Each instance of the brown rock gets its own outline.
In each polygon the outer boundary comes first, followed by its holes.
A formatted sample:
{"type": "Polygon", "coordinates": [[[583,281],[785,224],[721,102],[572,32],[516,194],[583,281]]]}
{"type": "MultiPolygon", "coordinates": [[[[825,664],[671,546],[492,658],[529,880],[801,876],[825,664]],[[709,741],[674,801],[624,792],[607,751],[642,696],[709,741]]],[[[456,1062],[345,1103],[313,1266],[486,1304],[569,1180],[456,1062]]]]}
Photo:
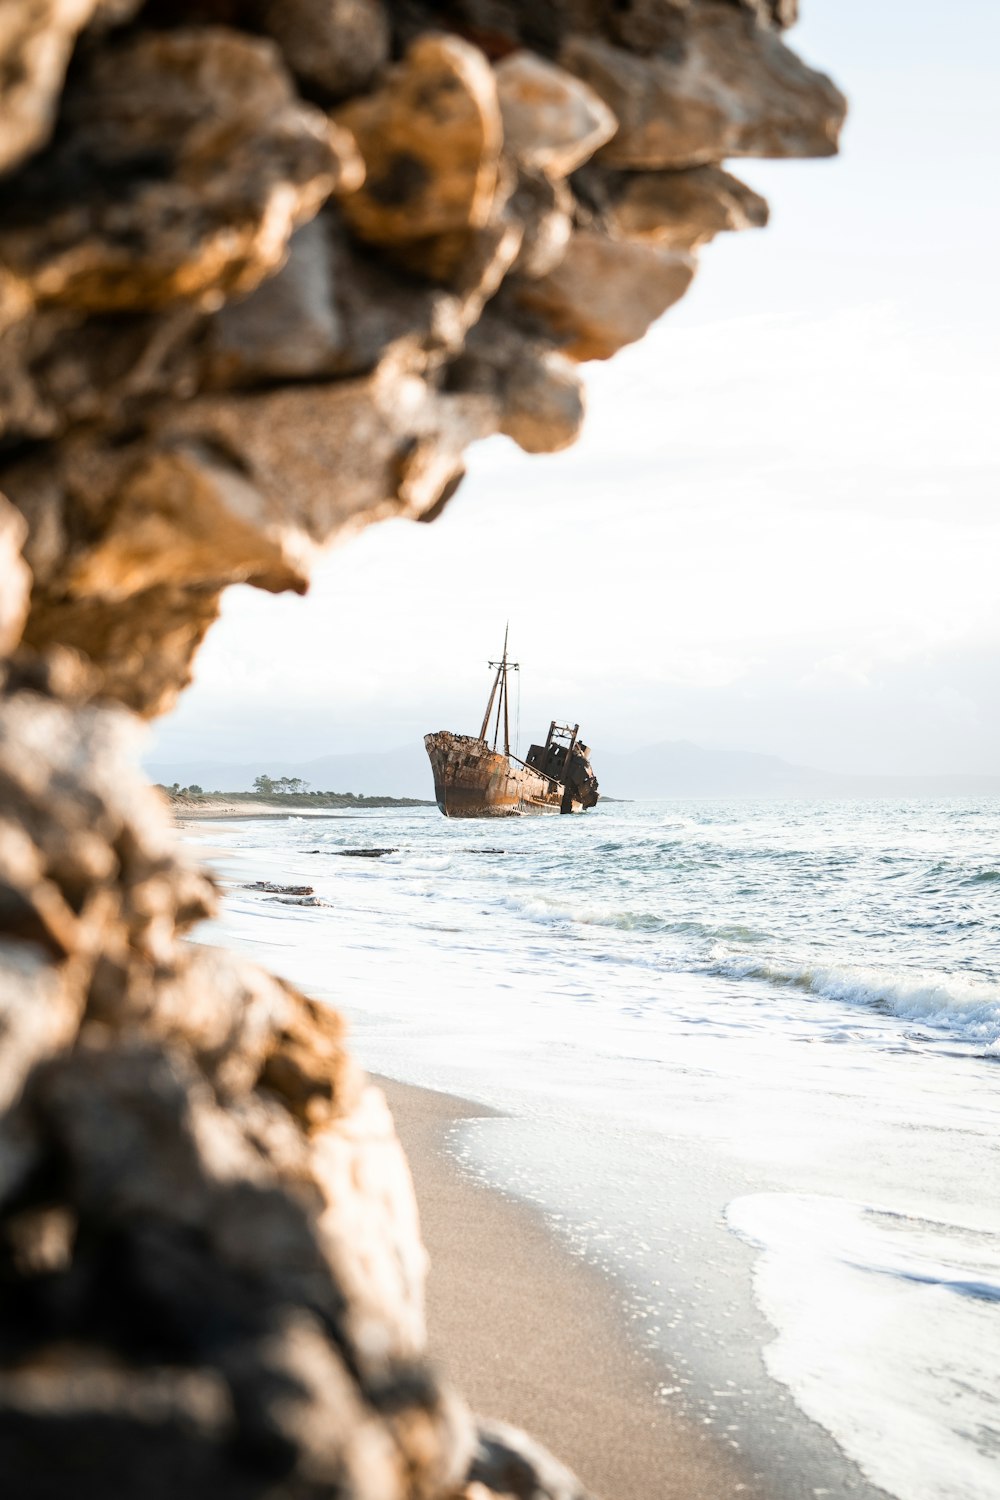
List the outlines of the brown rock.
{"type": "Polygon", "coordinates": [[[765,226],[768,221],[767,201],[733,176],[715,165],[675,172],[625,173],[612,184],[605,199],[605,221],[612,233],[623,238],[675,249],[693,249],[711,240],[717,233],[765,226]]]}
{"type": "Polygon", "coordinates": [[[68,599],[60,594],[42,595],[33,606],[25,632],[25,642],[41,652],[61,648],[71,640],[96,674],[95,691],[145,716],[167,712],[190,681],[193,658],[219,613],[220,589],[166,585],[141,592],[124,599],[68,599]]]}
{"type": "Polygon", "coordinates": [[[17,1493],[53,1492],[85,1460],[93,1491],[173,1496],[179,1472],[205,1492],[245,1495],[236,1483],[240,1463],[296,1476],[296,1493],[312,1499],[344,1489],[359,1500],[427,1500],[457,1486],[470,1461],[472,1434],[462,1407],[422,1369],[424,1259],[407,1168],[381,1094],[366,1085],[344,1050],[340,1016],[219,950],[186,948],[178,936],[211,906],[211,886],[173,847],[168,809],[130,765],[131,725],[121,712],[67,705],[8,683],[0,702],[0,1250],[5,1260],[0,1300],[5,1336],[0,1366],[0,1440],[7,1479],[17,1493]],[[30,911],[47,920],[59,908],[72,926],[53,946],[24,924],[30,911]]]}
{"type": "Polygon", "coordinates": [[[0,268],[0,440],[9,443],[50,436],[59,426],[59,414],[46,399],[30,367],[33,348],[39,333],[33,297],[24,281],[0,268]]]}
{"type": "Polygon", "coordinates": [[[525,50],[500,60],[495,70],[504,134],[504,146],[524,168],[561,178],[575,170],[614,135],[618,122],[599,96],[573,75],[525,50]]]}
{"type": "Polygon", "coordinates": [[[363,169],[348,136],[332,127],[321,112],[296,100],[274,45],[217,28],[144,35],[98,55],[76,80],[64,111],[73,136],[23,170],[16,201],[0,219],[0,256],[28,283],[37,299],[89,310],[161,307],[171,303],[249,290],[281,264],[293,228],[312,216],[331,191],[357,187],[363,169]],[[128,183],[129,164],[137,159],[143,164],[128,183]]]}
{"type": "Polygon", "coordinates": [[[660,54],[637,56],[589,35],[570,38],[559,57],[563,66],[584,80],[603,98],[619,121],[619,130],[600,155],[607,164],[628,168],[688,167],[708,163],[727,156],[806,157],[834,155],[847,102],[830,80],[802,63],[770,28],[762,27],[732,5],[707,1],[693,8],[686,20],[683,47],[660,54]]]}
{"type": "Polygon", "coordinates": [[[0,15],[4,78],[0,196],[0,482],[19,515],[0,500],[0,654],[0,761],[0,1470],[11,1495],[88,1493],[154,1500],[238,1500],[279,1491],[300,1500],[585,1500],[574,1476],[518,1433],[473,1423],[424,1363],[423,1253],[408,1172],[383,1100],[349,1059],[340,1015],[241,960],[183,937],[214,908],[214,884],[177,847],[168,808],[134,770],[134,722],[102,697],[150,715],[171,706],[228,583],[303,590],[317,547],[384,516],[434,519],[458,486],[468,443],[502,431],[529,451],[553,451],[576,438],[584,407],[577,360],[605,356],[639,335],[691,280],[691,249],[719,231],[764,221],[763,203],[715,165],[723,154],[828,152],[843,104],[830,83],[795,61],[778,40],[795,0],[638,0],[529,6],[465,0],[445,9],[415,0],[197,0],[183,8],[129,0],[10,0],[0,15]],[[446,13],[478,44],[421,28],[446,13]],[[345,97],[336,126],[314,102],[345,97]],[[388,13],[403,61],[388,69],[388,13]],[[608,141],[609,107],[622,112],[623,131],[608,141]]]}
{"type": "Polygon", "coordinates": [[[260,15],[264,30],[278,42],[287,63],[295,74],[334,100],[366,88],[389,59],[390,26],[382,0],[266,0],[260,15]]]}
{"type": "Polygon", "coordinates": [[[684,25],[694,0],[624,0],[606,7],[602,25],[594,25],[594,16],[584,7],[574,7],[575,14],[569,17],[565,30],[604,34],[608,40],[643,55],[680,45],[684,34],[684,25]]]}
{"type": "Polygon", "coordinates": [[[511,366],[502,391],[504,401],[499,429],[527,453],[545,453],[556,452],[572,445],[580,435],[586,410],[582,382],[570,361],[553,351],[546,351],[533,359],[521,361],[511,366]]]}
{"type": "Polygon", "coordinates": [[[520,276],[535,277],[544,275],[555,267],[564,254],[572,233],[574,205],[573,196],[566,183],[539,174],[522,171],[507,210],[522,226],[521,245],[513,267],[520,276]]]}
{"type": "Polygon", "coordinates": [[[799,18],[799,0],[741,0],[742,4],[763,22],[772,24],[781,29],[786,29],[796,24],[799,18]]]}
{"type": "Polygon", "coordinates": [[[240,457],[248,481],[275,506],[283,505],[282,558],[299,559],[305,571],[313,548],[370,514],[418,516],[437,503],[450,480],[461,467],[461,453],[469,442],[496,431],[496,412],[487,402],[439,391],[430,381],[386,361],[371,377],[249,394],[238,399],[205,396],[166,416],[161,440],[175,446],[198,440],[240,457]]]}
{"type": "Polygon", "coordinates": [[[20,552],[28,529],[23,518],[0,494],[0,622],[0,657],[12,651],[20,638],[28,610],[31,576],[20,552]]]}
{"type": "Polygon", "coordinates": [[[57,103],[67,64],[78,32],[86,25],[100,0],[13,0],[0,10],[0,58],[2,62],[2,87],[0,91],[0,172],[10,168],[47,141],[54,123],[57,103]]]}
{"type": "Polygon", "coordinates": [[[637,243],[615,242],[589,230],[575,233],[564,257],[552,273],[538,280],[521,282],[510,294],[517,309],[562,342],[563,351],[574,360],[606,359],[624,345],[641,338],[656,319],[685,293],[695,272],[695,262],[689,254],[637,243]]]}
{"type": "Polygon", "coordinates": [[[112,518],[97,544],[81,553],[67,571],[64,588],[70,598],[96,597],[108,602],[120,601],[156,587],[172,585],[198,586],[250,580],[274,591],[305,586],[305,575],[294,545],[289,550],[285,519],[247,479],[245,473],[223,454],[194,441],[151,451],[136,466],[117,495],[112,518]]]}
{"type": "Polygon", "coordinates": [[[518,256],[522,241],[522,230],[520,224],[502,221],[482,229],[464,230],[412,242],[393,251],[393,258],[402,266],[420,276],[443,283],[464,295],[465,328],[476,321],[485,303],[496,291],[518,256]]]}
{"type": "Polygon", "coordinates": [[[594,1500],[576,1477],[529,1437],[504,1422],[480,1422],[477,1434],[478,1442],[466,1485],[455,1500],[528,1500],[594,1500]]]}
{"type": "Polygon", "coordinates": [[[365,184],[344,198],[341,210],[357,236],[376,245],[391,245],[486,225],[496,192],[502,129],[494,74],[478,49],[454,37],[428,33],[412,44],[404,59],[378,91],[339,109],[335,119],[353,134],[365,164],[365,184]]]}
{"type": "Polygon", "coordinates": [[[525,336],[510,320],[490,311],[470,338],[465,356],[455,365],[452,378],[460,389],[488,393],[500,408],[499,430],[528,452],[555,452],[570,445],[578,437],[586,408],[581,377],[571,362],[539,341],[525,336]]]}
{"type": "Polygon", "coordinates": [[[249,384],[264,379],[298,379],[329,370],[346,344],[343,321],[334,301],[332,259],[328,221],[321,215],[299,228],[291,238],[285,265],[248,296],[228,302],[213,321],[210,334],[211,362],[214,381],[223,385],[249,384]]]}

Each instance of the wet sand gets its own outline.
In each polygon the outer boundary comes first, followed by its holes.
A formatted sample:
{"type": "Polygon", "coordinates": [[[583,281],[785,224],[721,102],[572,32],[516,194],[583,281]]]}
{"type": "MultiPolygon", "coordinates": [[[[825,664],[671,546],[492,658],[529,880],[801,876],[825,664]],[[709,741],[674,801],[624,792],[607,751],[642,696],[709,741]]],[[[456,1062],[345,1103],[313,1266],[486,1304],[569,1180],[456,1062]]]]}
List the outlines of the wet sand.
{"type": "Polygon", "coordinates": [[[413,1174],[431,1267],[427,1297],[431,1354],[478,1411],[523,1425],[568,1463],[602,1500],[714,1500],[737,1493],[745,1500],[765,1500],[769,1490],[708,1432],[678,1417],[655,1394],[657,1386],[672,1384],[671,1372],[630,1343],[613,1285],[556,1243],[539,1217],[527,1208],[471,1180],[446,1151],[447,1136],[460,1120],[481,1117],[491,1111],[451,1096],[382,1079],[413,1174]]]}
{"type": "Polygon", "coordinates": [[[170,804],[175,821],[181,826],[193,821],[282,819],[295,818],[349,817],[353,815],[350,809],[329,808],[289,807],[276,804],[230,802],[223,798],[189,804],[174,802],[170,804]]]}

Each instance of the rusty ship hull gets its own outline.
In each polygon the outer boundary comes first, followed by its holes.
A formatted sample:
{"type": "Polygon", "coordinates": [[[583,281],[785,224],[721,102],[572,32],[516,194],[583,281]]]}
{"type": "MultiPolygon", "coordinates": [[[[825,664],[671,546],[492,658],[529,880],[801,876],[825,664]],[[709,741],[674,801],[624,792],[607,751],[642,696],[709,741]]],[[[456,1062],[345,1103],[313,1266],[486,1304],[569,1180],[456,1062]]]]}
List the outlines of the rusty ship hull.
{"type": "Polygon", "coordinates": [[[478,737],[444,730],[426,735],[424,741],[432,768],[437,806],[444,816],[462,818],[498,818],[552,813],[565,814],[585,811],[598,802],[598,784],[589,761],[589,748],[579,740],[579,725],[560,724],[553,720],[544,744],[531,744],[525,761],[511,752],[509,688],[509,673],[519,671],[519,664],[509,661],[506,633],[502,658],[489,664],[496,673],[478,737]],[[495,716],[492,748],[489,742],[489,729],[495,716]]]}
{"type": "MultiPolygon", "coordinates": [[[[563,809],[563,789],[527,767],[517,766],[507,757],[476,737],[441,731],[424,736],[432,769],[437,806],[445,816],[456,818],[499,818],[552,813],[559,814],[563,809]]],[[[566,810],[583,811],[582,803],[575,802],[566,810]]]]}

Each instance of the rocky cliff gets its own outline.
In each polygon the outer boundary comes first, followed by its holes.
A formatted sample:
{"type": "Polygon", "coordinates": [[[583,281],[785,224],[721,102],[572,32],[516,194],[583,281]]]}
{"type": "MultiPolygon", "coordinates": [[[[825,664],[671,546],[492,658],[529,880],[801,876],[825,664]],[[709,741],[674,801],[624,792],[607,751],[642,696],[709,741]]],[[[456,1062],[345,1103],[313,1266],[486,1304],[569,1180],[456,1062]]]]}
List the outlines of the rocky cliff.
{"type": "Polygon", "coordinates": [[[0,1467],[13,1494],[169,1497],[569,1497],[582,1493],[571,1475],[517,1434],[477,1423],[423,1364],[423,1253],[407,1170],[382,1099],[349,1061],[337,1015],[232,956],[187,945],[183,935],[214,906],[212,882],[177,849],[167,811],[134,770],[134,719],[171,706],[229,583],[303,591],[318,548],[388,515],[433,521],[458,486],[468,443],[501,432],[534,453],[571,444],[584,414],[577,365],[635,341],[690,285],[699,248],[719,232],[764,224],[767,205],[720,164],[733,156],[821,156],[835,151],[844,100],[785,45],[795,0],[399,0],[10,0],[0,11],[0,489],[0,989],[0,1467]]]}

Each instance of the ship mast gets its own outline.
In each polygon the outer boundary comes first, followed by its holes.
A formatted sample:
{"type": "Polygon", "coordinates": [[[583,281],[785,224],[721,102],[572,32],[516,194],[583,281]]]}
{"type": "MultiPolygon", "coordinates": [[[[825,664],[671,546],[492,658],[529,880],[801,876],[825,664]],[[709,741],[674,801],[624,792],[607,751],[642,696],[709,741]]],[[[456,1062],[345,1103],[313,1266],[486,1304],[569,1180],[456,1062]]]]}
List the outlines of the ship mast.
{"type": "Polygon", "coordinates": [[[519,670],[519,664],[508,661],[509,620],[506,627],[502,660],[492,661],[488,664],[496,673],[479,736],[480,741],[488,742],[488,733],[495,702],[496,704],[496,721],[493,739],[493,749],[497,750],[502,714],[504,731],[504,756],[509,757],[510,751],[509,728],[509,705],[508,672],[519,670]],[[499,689],[499,701],[496,700],[499,689]]]}

